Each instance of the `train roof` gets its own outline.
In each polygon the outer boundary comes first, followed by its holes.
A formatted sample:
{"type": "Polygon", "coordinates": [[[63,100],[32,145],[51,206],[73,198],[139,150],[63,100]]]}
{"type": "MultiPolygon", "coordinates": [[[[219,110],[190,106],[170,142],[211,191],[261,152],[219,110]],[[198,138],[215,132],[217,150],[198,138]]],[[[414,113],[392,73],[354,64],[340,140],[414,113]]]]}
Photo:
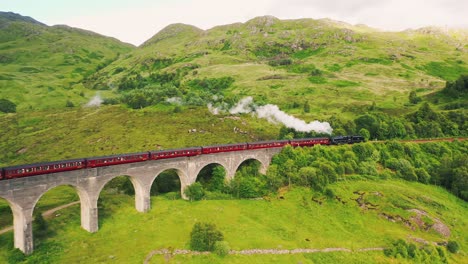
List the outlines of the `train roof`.
{"type": "Polygon", "coordinates": [[[168,149],[154,150],[150,151],[151,153],[164,152],[176,151],[187,150],[201,150],[201,147],[190,147],[186,148],[182,148],[172,149],[168,149]]]}
{"type": "Polygon", "coordinates": [[[269,140],[267,141],[263,141],[249,142],[246,144],[258,144],[273,143],[281,142],[281,143],[285,142],[289,142],[289,140],[269,140]]]}
{"type": "Polygon", "coordinates": [[[51,165],[64,163],[75,162],[82,162],[86,159],[83,158],[79,158],[81,159],[60,160],[56,161],[43,162],[27,164],[4,167],[4,169],[16,169],[34,167],[38,166],[51,165]]]}
{"type": "Polygon", "coordinates": [[[104,156],[98,156],[86,158],[86,159],[90,160],[99,159],[108,158],[112,158],[124,156],[142,155],[148,154],[148,151],[143,152],[128,153],[120,154],[116,154],[104,156]]]}
{"type": "Polygon", "coordinates": [[[206,148],[219,147],[232,146],[245,145],[248,143],[243,142],[245,143],[238,143],[224,144],[220,144],[207,146],[203,146],[202,148],[206,148]]]}
{"type": "Polygon", "coordinates": [[[314,138],[309,138],[295,139],[291,139],[291,141],[297,141],[312,140],[320,140],[327,139],[327,140],[330,138],[326,137],[318,137],[314,138]]]}

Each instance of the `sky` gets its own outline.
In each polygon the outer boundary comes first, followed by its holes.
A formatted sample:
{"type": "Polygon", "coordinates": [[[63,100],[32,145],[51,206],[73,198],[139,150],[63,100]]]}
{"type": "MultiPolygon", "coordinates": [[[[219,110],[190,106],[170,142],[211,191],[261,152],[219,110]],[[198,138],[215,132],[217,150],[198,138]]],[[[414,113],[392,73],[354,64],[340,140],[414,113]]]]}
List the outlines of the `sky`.
{"type": "Polygon", "coordinates": [[[166,26],[173,23],[183,23],[193,25],[203,29],[208,29],[214,26],[246,21],[258,16],[271,15],[281,19],[312,18],[329,18],[353,24],[364,24],[378,29],[396,31],[427,26],[435,26],[457,28],[468,28],[468,0],[229,0],[125,0],[82,0],[78,1],[60,0],[1,0],[0,11],[9,11],[33,18],[48,25],[63,24],[89,30],[136,45],[140,45],[166,26]]]}

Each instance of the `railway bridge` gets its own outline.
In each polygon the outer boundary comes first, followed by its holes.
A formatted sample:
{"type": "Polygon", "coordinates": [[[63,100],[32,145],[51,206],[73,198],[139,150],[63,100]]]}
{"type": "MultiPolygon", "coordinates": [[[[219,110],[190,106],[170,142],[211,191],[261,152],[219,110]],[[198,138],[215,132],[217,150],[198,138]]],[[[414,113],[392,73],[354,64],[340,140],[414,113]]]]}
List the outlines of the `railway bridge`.
{"type": "Polygon", "coordinates": [[[261,163],[261,172],[265,174],[273,156],[281,151],[281,147],[276,148],[269,148],[217,153],[197,156],[157,160],[152,160],[141,162],[109,166],[54,173],[0,181],[0,197],[8,201],[14,216],[14,246],[27,254],[33,253],[33,234],[32,230],[33,212],[37,202],[49,190],[62,185],[72,186],[78,192],[81,208],[81,227],[90,232],[98,232],[98,208],[97,204],[100,193],[106,184],[116,177],[124,175],[129,177],[135,190],[135,202],[136,210],[140,212],[146,212],[150,210],[150,190],[154,181],[159,174],[169,169],[175,170],[180,178],[182,196],[186,199],[183,193],[184,189],[195,182],[200,171],[209,164],[219,164],[225,168],[227,180],[231,180],[238,168],[244,161],[252,159],[257,160],[261,163]]]}

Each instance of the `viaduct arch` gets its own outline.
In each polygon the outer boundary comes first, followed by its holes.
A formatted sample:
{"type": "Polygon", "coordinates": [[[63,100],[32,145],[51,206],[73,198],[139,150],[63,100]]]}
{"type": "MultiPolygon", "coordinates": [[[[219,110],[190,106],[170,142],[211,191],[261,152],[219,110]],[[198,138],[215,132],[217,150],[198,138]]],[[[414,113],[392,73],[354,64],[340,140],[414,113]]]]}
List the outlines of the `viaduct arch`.
{"type": "Polygon", "coordinates": [[[73,187],[79,195],[81,211],[81,227],[89,232],[98,232],[98,212],[97,201],[102,190],[107,183],[116,177],[123,175],[129,176],[135,190],[135,207],[138,212],[147,212],[151,209],[150,196],[151,186],[158,175],[167,170],[172,169],[176,171],[180,180],[182,197],[186,199],[183,193],[184,189],[195,182],[200,171],[209,164],[217,163],[225,168],[227,180],[232,180],[238,168],[244,161],[252,159],[257,160],[261,163],[260,172],[265,173],[274,155],[280,152],[282,148],[273,148],[226,152],[188,157],[148,161],[63,172],[0,181],[0,197],[8,202],[13,213],[14,237],[14,246],[27,254],[31,254],[33,250],[33,235],[32,230],[33,212],[37,202],[48,191],[58,186],[67,185],[73,187]]]}

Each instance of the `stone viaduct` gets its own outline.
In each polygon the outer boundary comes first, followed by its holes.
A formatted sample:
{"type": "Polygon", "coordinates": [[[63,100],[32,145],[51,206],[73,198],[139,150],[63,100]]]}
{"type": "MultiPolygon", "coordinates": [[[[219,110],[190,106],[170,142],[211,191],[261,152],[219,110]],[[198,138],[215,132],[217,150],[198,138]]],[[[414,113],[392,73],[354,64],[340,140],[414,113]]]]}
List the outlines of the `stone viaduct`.
{"type": "Polygon", "coordinates": [[[200,171],[209,164],[219,164],[225,168],[227,180],[231,180],[238,168],[244,161],[252,159],[257,160],[261,163],[261,172],[265,173],[274,155],[280,152],[282,148],[261,149],[207,154],[196,156],[157,160],[86,169],[41,175],[0,181],[0,197],[6,200],[12,209],[14,220],[14,246],[27,254],[33,253],[33,234],[32,230],[33,212],[37,202],[48,191],[58,186],[65,185],[71,186],[78,192],[81,208],[81,227],[90,232],[96,232],[98,228],[98,209],[97,204],[100,193],[106,184],[114,178],[122,175],[129,176],[135,190],[135,200],[136,210],[140,212],[146,212],[150,210],[150,189],[155,179],[160,173],[173,168],[180,178],[182,195],[185,188],[195,182],[200,171]]]}

